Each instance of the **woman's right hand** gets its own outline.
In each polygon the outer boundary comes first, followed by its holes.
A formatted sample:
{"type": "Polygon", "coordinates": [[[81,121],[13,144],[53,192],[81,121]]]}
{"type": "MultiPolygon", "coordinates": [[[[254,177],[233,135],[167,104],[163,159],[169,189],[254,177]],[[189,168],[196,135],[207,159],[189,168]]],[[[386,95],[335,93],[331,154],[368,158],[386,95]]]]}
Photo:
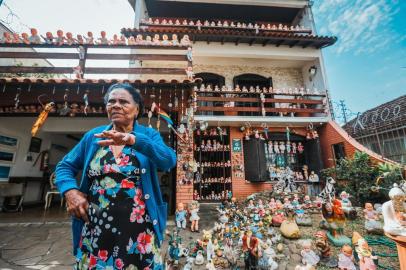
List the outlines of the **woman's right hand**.
{"type": "Polygon", "coordinates": [[[83,193],[76,189],[71,189],[65,193],[65,197],[67,202],[67,210],[71,215],[83,220],[87,223],[89,222],[88,215],[87,216],[88,207],[88,203],[87,196],[83,193]]]}

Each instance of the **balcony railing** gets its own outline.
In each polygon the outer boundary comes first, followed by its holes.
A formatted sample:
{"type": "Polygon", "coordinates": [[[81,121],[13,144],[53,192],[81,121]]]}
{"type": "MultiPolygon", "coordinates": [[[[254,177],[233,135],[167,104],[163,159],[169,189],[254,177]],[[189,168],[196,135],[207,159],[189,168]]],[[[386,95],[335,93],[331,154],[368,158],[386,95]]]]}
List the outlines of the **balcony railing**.
{"type": "Polygon", "coordinates": [[[282,91],[271,89],[271,91],[265,90],[261,90],[257,92],[227,91],[195,91],[197,110],[196,115],[201,115],[258,116],[282,116],[301,117],[326,116],[328,112],[326,104],[326,94],[318,92],[301,90],[293,91],[282,91]]]}

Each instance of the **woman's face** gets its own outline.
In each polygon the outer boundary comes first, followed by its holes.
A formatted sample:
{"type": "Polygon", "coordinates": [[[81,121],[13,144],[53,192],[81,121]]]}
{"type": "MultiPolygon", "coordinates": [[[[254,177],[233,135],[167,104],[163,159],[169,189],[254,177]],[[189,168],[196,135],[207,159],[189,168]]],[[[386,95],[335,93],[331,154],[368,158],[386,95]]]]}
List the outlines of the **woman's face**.
{"type": "Polygon", "coordinates": [[[121,88],[117,88],[110,92],[107,103],[106,108],[107,113],[109,118],[115,125],[122,126],[126,126],[131,125],[138,115],[139,111],[139,106],[134,100],[130,93],[126,90],[121,88]]]}

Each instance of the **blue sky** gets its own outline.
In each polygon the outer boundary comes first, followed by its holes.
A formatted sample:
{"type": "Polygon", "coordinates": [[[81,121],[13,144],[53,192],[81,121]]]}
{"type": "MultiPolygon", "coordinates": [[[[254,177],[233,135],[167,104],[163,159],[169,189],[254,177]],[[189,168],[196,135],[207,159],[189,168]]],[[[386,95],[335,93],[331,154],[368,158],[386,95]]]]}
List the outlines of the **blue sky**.
{"type": "MultiPolygon", "coordinates": [[[[338,37],[338,42],[334,45],[323,50],[324,57],[330,89],[333,100],[338,101],[343,99],[352,112],[361,112],[406,93],[406,1],[402,0],[314,0],[313,11],[316,22],[318,33],[324,35],[334,35],[338,37]]],[[[41,32],[51,31],[55,33],[57,29],[85,34],[86,30],[91,30],[97,35],[102,30],[106,30],[109,37],[118,32],[123,26],[133,26],[134,13],[126,0],[72,0],[68,1],[56,0],[3,0],[12,9],[15,14],[11,14],[5,6],[0,7],[0,19],[10,24],[16,32],[27,31],[27,26],[37,27],[41,32]]]]}
{"type": "Polygon", "coordinates": [[[334,45],[323,50],[324,57],[331,94],[334,101],[344,100],[349,109],[355,113],[363,111],[406,94],[406,1],[399,0],[315,0],[313,11],[318,31],[320,35],[334,35],[338,37],[338,42],[334,45]]]}

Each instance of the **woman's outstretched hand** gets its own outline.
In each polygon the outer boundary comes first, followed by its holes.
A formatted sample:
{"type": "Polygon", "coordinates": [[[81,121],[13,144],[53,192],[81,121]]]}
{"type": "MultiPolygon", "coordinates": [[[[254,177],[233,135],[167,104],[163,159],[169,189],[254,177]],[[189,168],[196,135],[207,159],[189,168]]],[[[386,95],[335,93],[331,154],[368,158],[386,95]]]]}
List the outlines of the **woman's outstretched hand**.
{"type": "Polygon", "coordinates": [[[67,210],[71,215],[83,220],[87,223],[88,222],[89,222],[87,213],[88,209],[88,202],[87,198],[85,194],[76,189],[71,189],[65,193],[65,197],[67,202],[67,210]]]}
{"type": "Polygon", "coordinates": [[[97,143],[101,146],[118,145],[131,145],[135,144],[135,140],[136,140],[134,135],[129,133],[125,133],[113,130],[107,130],[109,131],[104,131],[100,133],[94,135],[95,137],[104,139],[105,140],[101,140],[97,143]]]}

